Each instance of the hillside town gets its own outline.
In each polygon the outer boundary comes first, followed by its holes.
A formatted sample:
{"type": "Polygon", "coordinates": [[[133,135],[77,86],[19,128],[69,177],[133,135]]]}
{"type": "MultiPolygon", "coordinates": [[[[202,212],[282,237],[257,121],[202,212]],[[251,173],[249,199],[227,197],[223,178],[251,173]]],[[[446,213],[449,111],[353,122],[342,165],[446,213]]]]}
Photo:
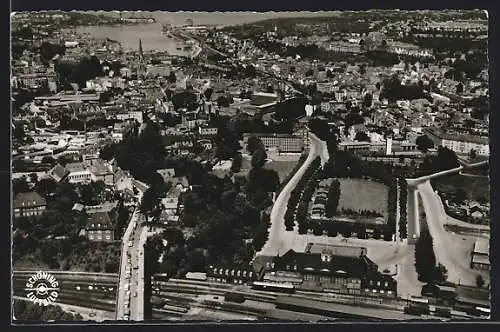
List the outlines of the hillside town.
{"type": "Polygon", "coordinates": [[[38,320],[23,287],[32,272],[49,271],[59,280],[58,296],[50,320],[217,320],[283,321],[453,319],[490,318],[490,239],[489,138],[488,17],[481,11],[374,11],[338,12],[317,17],[282,17],[259,19],[237,25],[199,23],[189,17],[181,25],[148,13],[29,12],[13,14],[11,39],[12,227],[13,312],[17,321],[38,320]],[[128,29],[127,39],[138,29],[154,32],[139,35],[131,49],[118,40],[96,37],[80,27],[128,29]]]}

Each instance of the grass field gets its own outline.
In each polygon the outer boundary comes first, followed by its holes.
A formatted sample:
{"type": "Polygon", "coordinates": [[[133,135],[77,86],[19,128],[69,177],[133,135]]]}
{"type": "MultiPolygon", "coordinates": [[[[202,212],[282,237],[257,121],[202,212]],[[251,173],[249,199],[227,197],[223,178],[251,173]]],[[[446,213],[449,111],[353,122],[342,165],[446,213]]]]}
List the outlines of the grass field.
{"type": "MultiPolygon", "coordinates": [[[[273,160],[266,163],[263,168],[277,171],[281,183],[286,179],[289,173],[293,170],[299,159],[298,155],[294,161],[291,157],[292,160],[273,160]]],[[[243,158],[242,163],[241,172],[244,172],[246,175],[251,169],[251,159],[243,158]]]]}
{"type": "Polygon", "coordinates": [[[458,174],[446,176],[432,180],[432,184],[433,188],[439,192],[448,193],[454,193],[459,189],[463,189],[467,193],[468,199],[475,200],[482,198],[488,202],[490,201],[490,197],[489,178],[485,177],[469,176],[458,174]]]}
{"type": "Polygon", "coordinates": [[[282,182],[283,182],[294,168],[298,161],[298,160],[294,161],[273,161],[268,163],[263,167],[271,170],[275,170],[278,174],[281,183],[282,182]]]}
{"type": "Polygon", "coordinates": [[[340,195],[338,210],[345,209],[350,209],[356,211],[360,211],[364,210],[371,211],[375,211],[387,217],[388,191],[388,187],[380,183],[367,180],[341,178],[343,179],[339,179],[341,188],[340,189],[341,194],[340,195]]]}

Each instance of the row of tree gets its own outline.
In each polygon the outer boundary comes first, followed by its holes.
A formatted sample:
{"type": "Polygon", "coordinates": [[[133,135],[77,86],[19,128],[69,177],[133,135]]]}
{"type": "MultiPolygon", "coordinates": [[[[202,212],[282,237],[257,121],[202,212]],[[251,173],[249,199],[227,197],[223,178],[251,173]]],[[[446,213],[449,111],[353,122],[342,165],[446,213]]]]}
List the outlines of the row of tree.
{"type": "Polygon", "coordinates": [[[423,229],[420,233],[419,239],[417,241],[415,247],[415,267],[418,274],[418,281],[425,282],[431,284],[438,284],[447,280],[447,269],[441,264],[437,264],[433,246],[433,239],[430,233],[427,229],[423,229]]]}
{"type": "Polygon", "coordinates": [[[307,233],[307,230],[311,230],[315,235],[326,235],[330,237],[335,237],[339,234],[346,238],[350,238],[355,233],[357,238],[364,239],[369,238],[380,239],[382,238],[387,241],[392,241],[392,230],[386,225],[374,224],[358,222],[353,222],[334,220],[327,219],[319,220],[307,219],[301,228],[299,224],[299,233],[303,234],[307,233]]]}
{"type": "Polygon", "coordinates": [[[329,218],[333,217],[336,214],[340,198],[341,191],[340,187],[340,183],[338,179],[334,179],[332,182],[328,192],[328,195],[326,207],[326,216],[329,218]]]}
{"type": "Polygon", "coordinates": [[[267,241],[269,237],[269,229],[271,225],[270,218],[269,214],[265,213],[262,213],[259,224],[258,225],[254,234],[253,243],[254,250],[257,251],[261,250],[264,245],[267,241]]]}
{"type": "Polygon", "coordinates": [[[342,208],[339,214],[343,216],[357,216],[373,218],[384,217],[382,216],[384,215],[379,212],[372,210],[355,210],[346,208],[342,208]]]}
{"type": "Polygon", "coordinates": [[[399,207],[400,211],[399,228],[399,235],[401,239],[403,239],[407,238],[407,183],[405,179],[403,178],[398,178],[399,186],[399,207]]]}
{"type": "MultiPolygon", "coordinates": [[[[287,209],[285,213],[285,224],[286,230],[291,231],[295,225],[295,221],[301,219],[305,219],[307,216],[307,212],[309,201],[304,200],[303,193],[306,187],[317,172],[320,165],[320,158],[318,157],[310,164],[306,170],[303,175],[299,180],[295,188],[291,192],[290,197],[287,204],[287,209]]],[[[300,228],[300,221],[299,226],[300,228]]],[[[314,186],[313,189],[314,192],[314,186]]]]}
{"type": "Polygon", "coordinates": [[[318,182],[323,176],[322,169],[317,167],[312,175],[308,178],[306,183],[302,192],[302,196],[297,207],[296,214],[296,220],[298,224],[298,228],[299,234],[305,234],[307,231],[307,224],[309,216],[309,205],[312,200],[314,192],[315,192],[318,182]]]}
{"type": "Polygon", "coordinates": [[[398,179],[395,177],[393,177],[388,187],[388,194],[387,211],[388,215],[387,224],[390,229],[391,229],[393,234],[396,232],[396,223],[397,205],[399,204],[397,196],[398,184],[398,179]]]}

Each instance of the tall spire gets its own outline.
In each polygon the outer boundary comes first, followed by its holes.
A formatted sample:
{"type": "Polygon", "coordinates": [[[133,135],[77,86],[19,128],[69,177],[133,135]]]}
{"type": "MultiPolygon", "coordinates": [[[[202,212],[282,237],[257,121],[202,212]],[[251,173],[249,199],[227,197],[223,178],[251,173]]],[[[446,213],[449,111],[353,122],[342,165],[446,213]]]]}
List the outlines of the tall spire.
{"type": "Polygon", "coordinates": [[[142,77],[144,68],[143,67],[143,54],[142,41],[143,40],[139,39],[139,53],[137,67],[137,78],[142,77]]]}
{"type": "Polygon", "coordinates": [[[143,55],[142,41],[140,38],[139,41],[139,55],[141,61],[143,57],[143,55]]]}

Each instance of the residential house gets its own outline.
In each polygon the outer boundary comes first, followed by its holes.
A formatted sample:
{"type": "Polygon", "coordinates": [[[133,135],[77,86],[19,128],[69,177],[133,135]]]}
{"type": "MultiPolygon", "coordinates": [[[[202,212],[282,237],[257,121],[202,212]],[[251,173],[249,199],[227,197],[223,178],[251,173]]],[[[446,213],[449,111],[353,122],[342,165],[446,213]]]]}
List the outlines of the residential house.
{"type": "Polygon", "coordinates": [[[217,135],[218,131],[218,128],[214,127],[199,127],[199,135],[205,137],[209,136],[213,136],[217,135]]]}
{"type": "Polygon", "coordinates": [[[45,199],[41,195],[36,192],[28,192],[26,193],[21,193],[17,194],[13,201],[14,217],[25,217],[38,216],[42,214],[46,209],[47,204],[45,199]]]}
{"type": "Polygon", "coordinates": [[[169,215],[173,215],[177,214],[178,210],[178,197],[171,196],[167,196],[167,197],[162,199],[161,202],[164,208],[162,209],[169,215]]]}
{"type": "Polygon", "coordinates": [[[124,206],[128,207],[131,206],[135,206],[137,202],[137,198],[132,189],[126,188],[124,190],[120,192],[120,197],[122,198],[124,205],[124,206]]]}
{"type": "Polygon", "coordinates": [[[115,226],[107,212],[97,212],[89,215],[85,229],[86,231],[87,238],[92,241],[114,241],[115,226]]]}
{"type": "Polygon", "coordinates": [[[210,150],[214,147],[213,146],[212,142],[208,139],[199,139],[201,140],[197,140],[197,144],[203,148],[205,150],[210,150]]]}
{"type": "Polygon", "coordinates": [[[128,171],[124,171],[120,169],[119,169],[115,172],[114,177],[114,182],[116,190],[121,191],[128,189],[133,190],[133,178],[128,171]]]}
{"type": "Polygon", "coordinates": [[[116,222],[118,215],[117,206],[118,208],[118,201],[113,202],[108,202],[95,206],[84,206],[83,209],[87,215],[87,223],[85,227],[85,233],[88,239],[92,241],[115,241],[116,222]]]}
{"type": "Polygon", "coordinates": [[[110,165],[106,165],[104,161],[100,159],[94,159],[91,164],[88,168],[88,169],[92,174],[93,175],[92,180],[97,181],[102,181],[107,185],[114,185],[114,173],[112,170],[110,165]]]}
{"type": "Polygon", "coordinates": [[[434,141],[435,145],[440,146],[446,147],[458,154],[469,154],[472,150],[476,151],[477,155],[484,156],[489,156],[489,141],[487,137],[483,137],[479,136],[462,134],[454,134],[444,133],[435,129],[427,129],[423,131],[430,139],[434,141]]]}
{"type": "Polygon", "coordinates": [[[67,176],[68,182],[73,184],[80,183],[89,183],[92,181],[93,175],[89,170],[85,168],[84,164],[80,162],[76,162],[78,163],[68,163],[65,168],[69,173],[67,176]]]}
{"type": "Polygon", "coordinates": [[[162,142],[165,148],[168,152],[185,155],[188,154],[190,150],[194,147],[194,143],[193,138],[189,135],[168,135],[162,137],[162,142]]]}
{"type": "Polygon", "coordinates": [[[164,181],[167,182],[171,180],[171,178],[175,177],[175,169],[171,168],[167,168],[169,169],[159,169],[158,168],[157,173],[161,175],[164,181]]]}
{"type": "Polygon", "coordinates": [[[175,177],[171,178],[170,182],[172,183],[173,187],[181,192],[185,192],[189,190],[190,188],[189,182],[187,178],[184,176],[180,177],[175,177]]]}
{"type": "Polygon", "coordinates": [[[56,164],[48,173],[49,177],[53,179],[55,182],[59,183],[65,179],[70,172],[62,166],[60,164],[56,164]]]}

